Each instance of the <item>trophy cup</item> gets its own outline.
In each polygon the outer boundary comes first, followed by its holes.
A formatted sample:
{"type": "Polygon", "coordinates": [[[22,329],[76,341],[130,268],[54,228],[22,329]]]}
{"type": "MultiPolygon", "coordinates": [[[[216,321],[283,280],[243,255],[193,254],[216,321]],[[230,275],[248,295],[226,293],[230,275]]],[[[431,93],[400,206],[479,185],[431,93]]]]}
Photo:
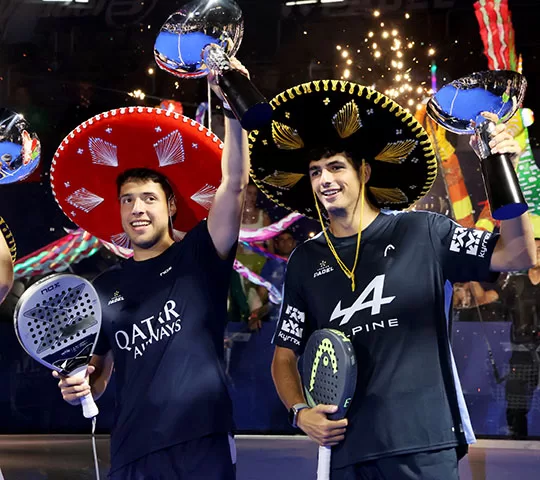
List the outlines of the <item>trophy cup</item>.
{"type": "Polygon", "coordinates": [[[169,17],[161,29],[154,46],[154,54],[157,65],[164,70],[180,78],[201,78],[211,73],[216,75],[217,82],[233,112],[245,130],[254,130],[271,122],[272,110],[270,105],[249,79],[230,65],[230,57],[236,55],[243,36],[243,23],[242,12],[237,4],[231,0],[197,0],[187,4],[169,17]]]}
{"type": "Polygon", "coordinates": [[[36,134],[31,131],[27,122],[22,115],[0,107],[0,184],[4,184],[15,183],[28,177],[38,166],[40,159],[41,148],[39,140],[36,134]]]}
{"type": "Polygon", "coordinates": [[[520,188],[509,154],[492,154],[489,145],[491,134],[495,128],[495,124],[481,115],[482,111],[496,114],[502,123],[508,121],[521,106],[527,85],[525,78],[517,72],[503,70],[474,73],[445,85],[428,102],[427,113],[436,122],[444,128],[456,134],[476,134],[478,151],[484,183],[493,218],[497,220],[506,220],[518,217],[529,209],[520,188]]]}

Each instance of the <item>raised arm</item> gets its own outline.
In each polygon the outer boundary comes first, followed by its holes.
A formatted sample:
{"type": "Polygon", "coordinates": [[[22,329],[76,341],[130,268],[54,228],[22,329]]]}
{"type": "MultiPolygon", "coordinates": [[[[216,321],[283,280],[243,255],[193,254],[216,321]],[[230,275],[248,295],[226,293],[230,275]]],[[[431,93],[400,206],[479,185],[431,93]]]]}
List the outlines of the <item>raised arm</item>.
{"type": "MultiPolygon", "coordinates": [[[[241,223],[241,218],[246,188],[249,182],[249,162],[248,139],[238,120],[225,117],[225,144],[222,157],[222,181],[216,193],[208,218],[208,229],[218,254],[223,258],[228,256],[238,237],[241,223]]],[[[232,65],[247,75],[247,70],[236,61],[232,65]]],[[[217,87],[213,86],[215,92],[217,87]]]]}
{"type": "MultiPolygon", "coordinates": [[[[532,226],[528,212],[521,216],[510,220],[501,221],[500,236],[491,259],[491,270],[496,271],[514,271],[527,269],[535,265],[537,260],[536,255],[536,248],[532,226]]],[[[519,158],[521,151],[519,144],[507,130],[506,124],[500,124],[496,126],[495,134],[490,143],[492,153],[506,153],[512,155],[512,160],[515,167],[519,158]]]]}

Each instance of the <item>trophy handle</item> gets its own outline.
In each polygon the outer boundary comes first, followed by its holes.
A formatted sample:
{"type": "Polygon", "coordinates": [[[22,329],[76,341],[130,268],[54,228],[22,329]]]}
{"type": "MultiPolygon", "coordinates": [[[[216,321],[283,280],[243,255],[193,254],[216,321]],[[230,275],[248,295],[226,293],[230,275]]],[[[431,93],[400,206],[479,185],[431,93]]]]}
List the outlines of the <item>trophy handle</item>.
{"type": "Polygon", "coordinates": [[[497,220],[507,220],[521,216],[529,209],[519,185],[518,179],[510,158],[508,154],[492,154],[481,160],[481,166],[487,198],[488,198],[493,218],[497,220]]]}
{"type": "Polygon", "coordinates": [[[236,69],[228,69],[218,76],[218,85],[221,89],[234,114],[241,124],[244,129],[248,131],[259,129],[267,125],[271,122],[273,112],[272,108],[265,98],[248,78],[236,69]]]}

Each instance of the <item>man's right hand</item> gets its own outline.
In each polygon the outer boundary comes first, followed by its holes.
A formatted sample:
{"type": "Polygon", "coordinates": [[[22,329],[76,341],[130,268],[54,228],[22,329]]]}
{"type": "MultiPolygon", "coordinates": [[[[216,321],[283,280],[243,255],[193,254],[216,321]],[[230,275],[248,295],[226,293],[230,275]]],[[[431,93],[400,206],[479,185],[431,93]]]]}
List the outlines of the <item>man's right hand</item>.
{"type": "Polygon", "coordinates": [[[76,376],[68,377],[62,376],[55,371],[52,372],[54,378],[59,379],[58,385],[61,391],[63,399],[68,403],[72,405],[76,405],[80,404],[81,398],[91,393],[91,390],[89,380],[90,375],[95,371],[95,367],[92,364],[87,367],[86,375],[83,377],[76,376]]]}
{"type": "Polygon", "coordinates": [[[310,438],[321,446],[332,446],[336,445],[344,439],[346,428],[348,424],[347,418],[335,421],[327,419],[327,415],[337,412],[338,407],[333,405],[317,405],[316,407],[303,409],[298,413],[297,424],[310,438]]]}

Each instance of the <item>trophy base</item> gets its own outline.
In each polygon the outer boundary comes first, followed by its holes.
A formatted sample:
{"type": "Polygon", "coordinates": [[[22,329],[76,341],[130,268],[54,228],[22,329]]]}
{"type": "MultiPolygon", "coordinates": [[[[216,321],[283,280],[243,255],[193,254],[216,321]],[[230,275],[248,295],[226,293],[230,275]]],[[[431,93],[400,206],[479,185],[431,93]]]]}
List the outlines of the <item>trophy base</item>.
{"type": "Polygon", "coordinates": [[[518,204],[514,204],[506,205],[495,210],[492,210],[492,217],[496,220],[500,221],[513,219],[518,217],[524,214],[528,209],[528,205],[520,203],[518,204]]]}
{"type": "Polygon", "coordinates": [[[516,173],[507,154],[493,154],[481,161],[482,172],[487,196],[490,206],[493,218],[498,221],[509,220],[521,216],[529,209],[520,188],[516,173]]]}

